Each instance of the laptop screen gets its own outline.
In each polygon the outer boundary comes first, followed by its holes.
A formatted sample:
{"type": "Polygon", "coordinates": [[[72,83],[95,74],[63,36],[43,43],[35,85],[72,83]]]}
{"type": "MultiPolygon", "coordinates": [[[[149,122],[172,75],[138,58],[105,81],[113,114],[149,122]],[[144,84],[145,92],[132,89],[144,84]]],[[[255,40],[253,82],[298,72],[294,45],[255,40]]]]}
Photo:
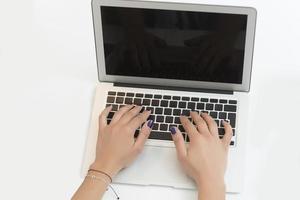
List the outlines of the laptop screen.
{"type": "Polygon", "coordinates": [[[173,79],[241,84],[242,80],[244,60],[246,33],[247,15],[220,13],[183,11],[152,9],[116,7],[101,6],[105,62],[106,74],[111,75],[141,77],[173,79]]]}

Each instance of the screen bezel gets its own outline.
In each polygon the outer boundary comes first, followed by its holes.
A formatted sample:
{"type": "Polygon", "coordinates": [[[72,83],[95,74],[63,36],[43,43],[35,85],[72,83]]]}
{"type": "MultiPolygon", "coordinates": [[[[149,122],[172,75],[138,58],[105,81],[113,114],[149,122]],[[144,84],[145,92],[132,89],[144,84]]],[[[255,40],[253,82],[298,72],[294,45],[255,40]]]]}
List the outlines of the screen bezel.
{"type": "Polygon", "coordinates": [[[248,92],[250,89],[251,74],[253,54],[256,19],[257,12],[255,8],[249,7],[224,6],[216,5],[191,4],[181,3],[144,1],[124,0],[93,0],[92,5],[96,51],[97,58],[98,76],[99,81],[108,82],[128,83],[133,84],[153,85],[192,88],[211,89],[218,90],[241,91],[248,92]],[[242,83],[240,84],[200,81],[182,80],[174,79],[156,78],[140,77],[128,76],[110,75],[106,74],[105,63],[103,38],[101,12],[100,6],[122,7],[137,8],[144,8],[170,10],[194,11],[218,13],[240,14],[247,15],[246,39],[244,59],[244,65],[242,79],[242,83]]]}

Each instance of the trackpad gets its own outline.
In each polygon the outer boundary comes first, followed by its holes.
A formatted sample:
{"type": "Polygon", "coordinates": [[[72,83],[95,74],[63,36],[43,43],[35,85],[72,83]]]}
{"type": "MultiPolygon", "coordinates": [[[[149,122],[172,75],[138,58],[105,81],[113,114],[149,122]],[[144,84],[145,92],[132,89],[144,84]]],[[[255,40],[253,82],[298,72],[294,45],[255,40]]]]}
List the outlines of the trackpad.
{"type": "Polygon", "coordinates": [[[181,167],[177,159],[176,148],[166,147],[145,146],[144,150],[134,162],[127,168],[123,170],[119,173],[114,181],[116,183],[136,184],[141,185],[149,185],[166,186],[178,188],[189,189],[195,189],[194,182],[190,178],[186,176],[181,167]]]}

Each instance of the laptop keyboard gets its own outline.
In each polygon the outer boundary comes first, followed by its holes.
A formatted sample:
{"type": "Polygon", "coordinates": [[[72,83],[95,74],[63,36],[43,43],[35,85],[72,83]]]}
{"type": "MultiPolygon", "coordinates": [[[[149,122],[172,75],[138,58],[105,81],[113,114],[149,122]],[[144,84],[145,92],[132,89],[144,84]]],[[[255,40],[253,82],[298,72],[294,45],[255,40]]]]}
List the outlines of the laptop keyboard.
{"type": "MultiPolygon", "coordinates": [[[[228,120],[233,129],[233,137],[230,145],[234,146],[236,134],[235,133],[236,120],[237,100],[227,99],[208,98],[204,97],[203,98],[187,96],[177,96],[143,93],[122,92],[114,91],[108,91],[107,96],[106,106],[112,105],[112,110],[108,116],[108,122],[109,124],[115,112],[123,106],[127,104],[134,104],[143,106],[141,113],[144,109],[152,111],[150,117],[154,122],[154,123],[149,139],[164,140],[172,140],[172,138],[169,129],[172,126],[178,127],[183,134],[185,141],[189,143],[189,138],[180,122],[180,115],[185,115],[192,121],[190,115],[190,111],[205,112],[209,114],[217,123],[219,132],[219,137],[222,138],[225,132],[222,124],[222,120],[228,120]]],[[[134,135],[137,137],[139,133],[139,128],[134,135]]]]}

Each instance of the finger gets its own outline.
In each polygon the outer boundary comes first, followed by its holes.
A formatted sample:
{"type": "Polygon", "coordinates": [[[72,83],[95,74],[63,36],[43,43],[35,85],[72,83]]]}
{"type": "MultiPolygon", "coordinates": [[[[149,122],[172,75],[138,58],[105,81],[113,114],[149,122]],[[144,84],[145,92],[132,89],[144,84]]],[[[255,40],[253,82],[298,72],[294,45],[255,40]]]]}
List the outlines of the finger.
{"type": "Polygon", "coordinates": [[[223,136],[222,141],[225,146],[225,147],[229,147],[232,137],[233,133],[231,125],[227,122],[223,120],[222,123],[224,127],[225,131],[224,138],[223,136]]]}
{"type": "Polygon", "coordinates": [[[134,147],[134,151],[139,154],[142,151],[146,141],[147,140],[149,136],[151,131],[154,124],[154,121],[152,120],[148,120],[147,123],[145,123],[141,129],[141,130],[135,142],[134,147]]]}
{"type": "Polygon", "coordinates": [[[105,127],[107,124],[107,117],[112,108],[112,106],[109,106],[107,107],[103,110],[99,116],[99,130],[101,127],[101,129],[105,127]]]}
{"type": "Polygon", "coordinates": [[[202,113],[201,116],[205,121],[208,127],[210,134],[216,137],[218,137],[218,128],[217,124],[213,118],[211,116],[206,113],[202,113]]]}
{"type": "Polygon", "coordinates": [[[127,124],[129,122],[135,117],[139,114],[142,108],[141,106],[136,106],[134,107],[123,115],[120,120],[120,123],[125,124],[127,124]]]}
{"type": "Polygon", "coordinates": [[[197,129],[198,129],[199,133],[204,134],[209,134],[209,130],[207,125],[203,118],[196,112],[191,112],[191,116],[193,120],[196,125],[197,129]]]}
{"type": "Polygon", "coordinates": [[[195,127],[189,120],[186,116],[180,116],[180,119],[181,123],[183,126],[191,141],[194,140],[195,136],[196,138],[198,134],[199,136],[197,129],[195,127]]]}
{"type": "Polygon", "coordinates": [[[132,109],[133,105],[126,105],[122,107],[114,114],[114,115],[110,124],[114,124],[120,120],[124,114],[128,112],[128,111],[132,109]]]}
{"type": "Polygon", "coordinates": [[[173,140],[175,145],[178,158],[180,162],[183,162],[185,160],[187,153],[187,152],[183,136],[180,130],[176,127],[171,127],[170,129],[173,140]]]}
{"type": "Polygon", "coordinates": [[[146,122],[148,118],[151,113],[151,111],[145,110],[145,111],[139,114],[135,117],[129,122],[129,127],[130,127],[135,130],[136,129],[141,126],[144,122],[146,122]]]}

